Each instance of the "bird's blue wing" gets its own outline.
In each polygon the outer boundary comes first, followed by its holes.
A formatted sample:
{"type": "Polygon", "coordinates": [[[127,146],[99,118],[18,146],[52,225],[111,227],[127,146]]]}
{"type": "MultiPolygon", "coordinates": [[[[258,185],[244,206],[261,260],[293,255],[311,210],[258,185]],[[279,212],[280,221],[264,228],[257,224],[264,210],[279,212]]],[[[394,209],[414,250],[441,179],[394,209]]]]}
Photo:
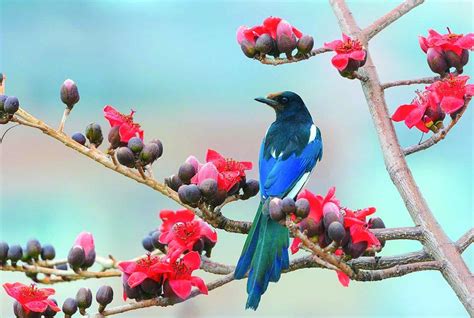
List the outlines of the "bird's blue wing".
{"type": "Polygon", "coordinates": [[[306,173],[311,172],[315,165],[322,155],[322,143],[320,138],[317,138],[306,145],[304,149],[301,153],[297,154],[294,152],[288,156],[280,156],[276,158],[272,157],[265,159],[262,155],[260,158],[260,176],[261,192],[263,197],[283,197],[287,195],[306,173]]]}

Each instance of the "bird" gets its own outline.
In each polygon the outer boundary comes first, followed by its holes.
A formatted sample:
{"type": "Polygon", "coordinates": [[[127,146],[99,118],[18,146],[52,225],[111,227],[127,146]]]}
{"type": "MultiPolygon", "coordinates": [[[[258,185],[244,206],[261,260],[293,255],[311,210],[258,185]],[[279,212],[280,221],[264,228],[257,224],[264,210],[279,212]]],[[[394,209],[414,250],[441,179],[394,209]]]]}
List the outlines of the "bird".
{"type": "Polygon", "coordinates": [[[288,253],[289,239],[288,229],[283,225],[271,219],[269,215],[269,202],[274,198],[295,198],[307,182],[317,162],[321,160],[323,152],[321,133],[314,123],[311,115],[301,97],[292,91],[285,91],[254,99],[273,108],[276,114],[276,120],[270,125],[262,142],[259,155],[259,167],[260,203],[234,273],[235,279],[243,279],[248,272],[246,309],[257,309],[262,295],[267,289],[269,282],[276,282],[280,279],[281,271],[289,268],[289,257],[288,253]]]}

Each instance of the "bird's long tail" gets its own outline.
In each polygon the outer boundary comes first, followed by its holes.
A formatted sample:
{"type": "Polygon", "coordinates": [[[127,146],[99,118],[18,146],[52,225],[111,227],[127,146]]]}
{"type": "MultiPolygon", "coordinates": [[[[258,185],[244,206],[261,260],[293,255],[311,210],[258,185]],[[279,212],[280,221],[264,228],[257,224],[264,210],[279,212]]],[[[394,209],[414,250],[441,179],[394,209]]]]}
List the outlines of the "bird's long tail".
{"type": "Polygon", "coordinates": [[[242,252],[235,271],[235,278],[240,279],[244,277],[249,270],[247,286],[248,300],[247,298],[246,308],[257,309],[262,294],[266,291],[269,281],[276,282],[279,280],[282,269],[289,269],[289,259],[288,252],[289,238],[288,229],[279,223],[272,220],[269,216],[269,199],[261,201],[253,223],[242,252]]]}

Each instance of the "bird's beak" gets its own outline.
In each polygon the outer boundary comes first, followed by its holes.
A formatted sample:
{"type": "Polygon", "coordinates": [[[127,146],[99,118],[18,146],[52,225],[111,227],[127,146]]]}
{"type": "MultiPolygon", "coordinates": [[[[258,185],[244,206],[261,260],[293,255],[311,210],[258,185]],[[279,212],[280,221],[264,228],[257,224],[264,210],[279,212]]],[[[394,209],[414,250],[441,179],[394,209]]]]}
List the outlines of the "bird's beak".
{"type": "Polygon", "coordinates": [[[274,108],[280,105],[279,104],[276,100],[260,97],[254,99],[259,102],[264,103],[274,108]]]}

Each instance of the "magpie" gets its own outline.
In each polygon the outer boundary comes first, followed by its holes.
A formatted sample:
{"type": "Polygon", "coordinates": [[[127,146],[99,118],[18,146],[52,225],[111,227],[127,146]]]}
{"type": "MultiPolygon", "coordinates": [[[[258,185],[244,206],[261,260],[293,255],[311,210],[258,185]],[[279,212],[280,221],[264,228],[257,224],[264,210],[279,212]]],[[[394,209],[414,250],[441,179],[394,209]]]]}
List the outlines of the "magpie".
{"type": "Polygon", "coordinates": [[[261,197],[258,209],[234,273],[236,279],[244,278],[248,272],[247,292],[248,296],[246,308],[257,309],[262,295],[266,290],[269,282],[277,282],[281,275],[281,271],[289,268],[289,257],[288,253],[289,239],[289,233],[286,227],[271,219],[269,215],[269,203],[272,198],[282,198],[289,197],[294,199],[307,182],[316,164],[322,157],[322,142],[320,130],[315,125],[305,104],[299,95],[289,90],[281,93],[271,94],[264,98],[255,98],[256,101],[263,103],[273,108],[276,114],[276,119],[268,129],[261,145],[259,157],[259,178],[261,197]]]}

